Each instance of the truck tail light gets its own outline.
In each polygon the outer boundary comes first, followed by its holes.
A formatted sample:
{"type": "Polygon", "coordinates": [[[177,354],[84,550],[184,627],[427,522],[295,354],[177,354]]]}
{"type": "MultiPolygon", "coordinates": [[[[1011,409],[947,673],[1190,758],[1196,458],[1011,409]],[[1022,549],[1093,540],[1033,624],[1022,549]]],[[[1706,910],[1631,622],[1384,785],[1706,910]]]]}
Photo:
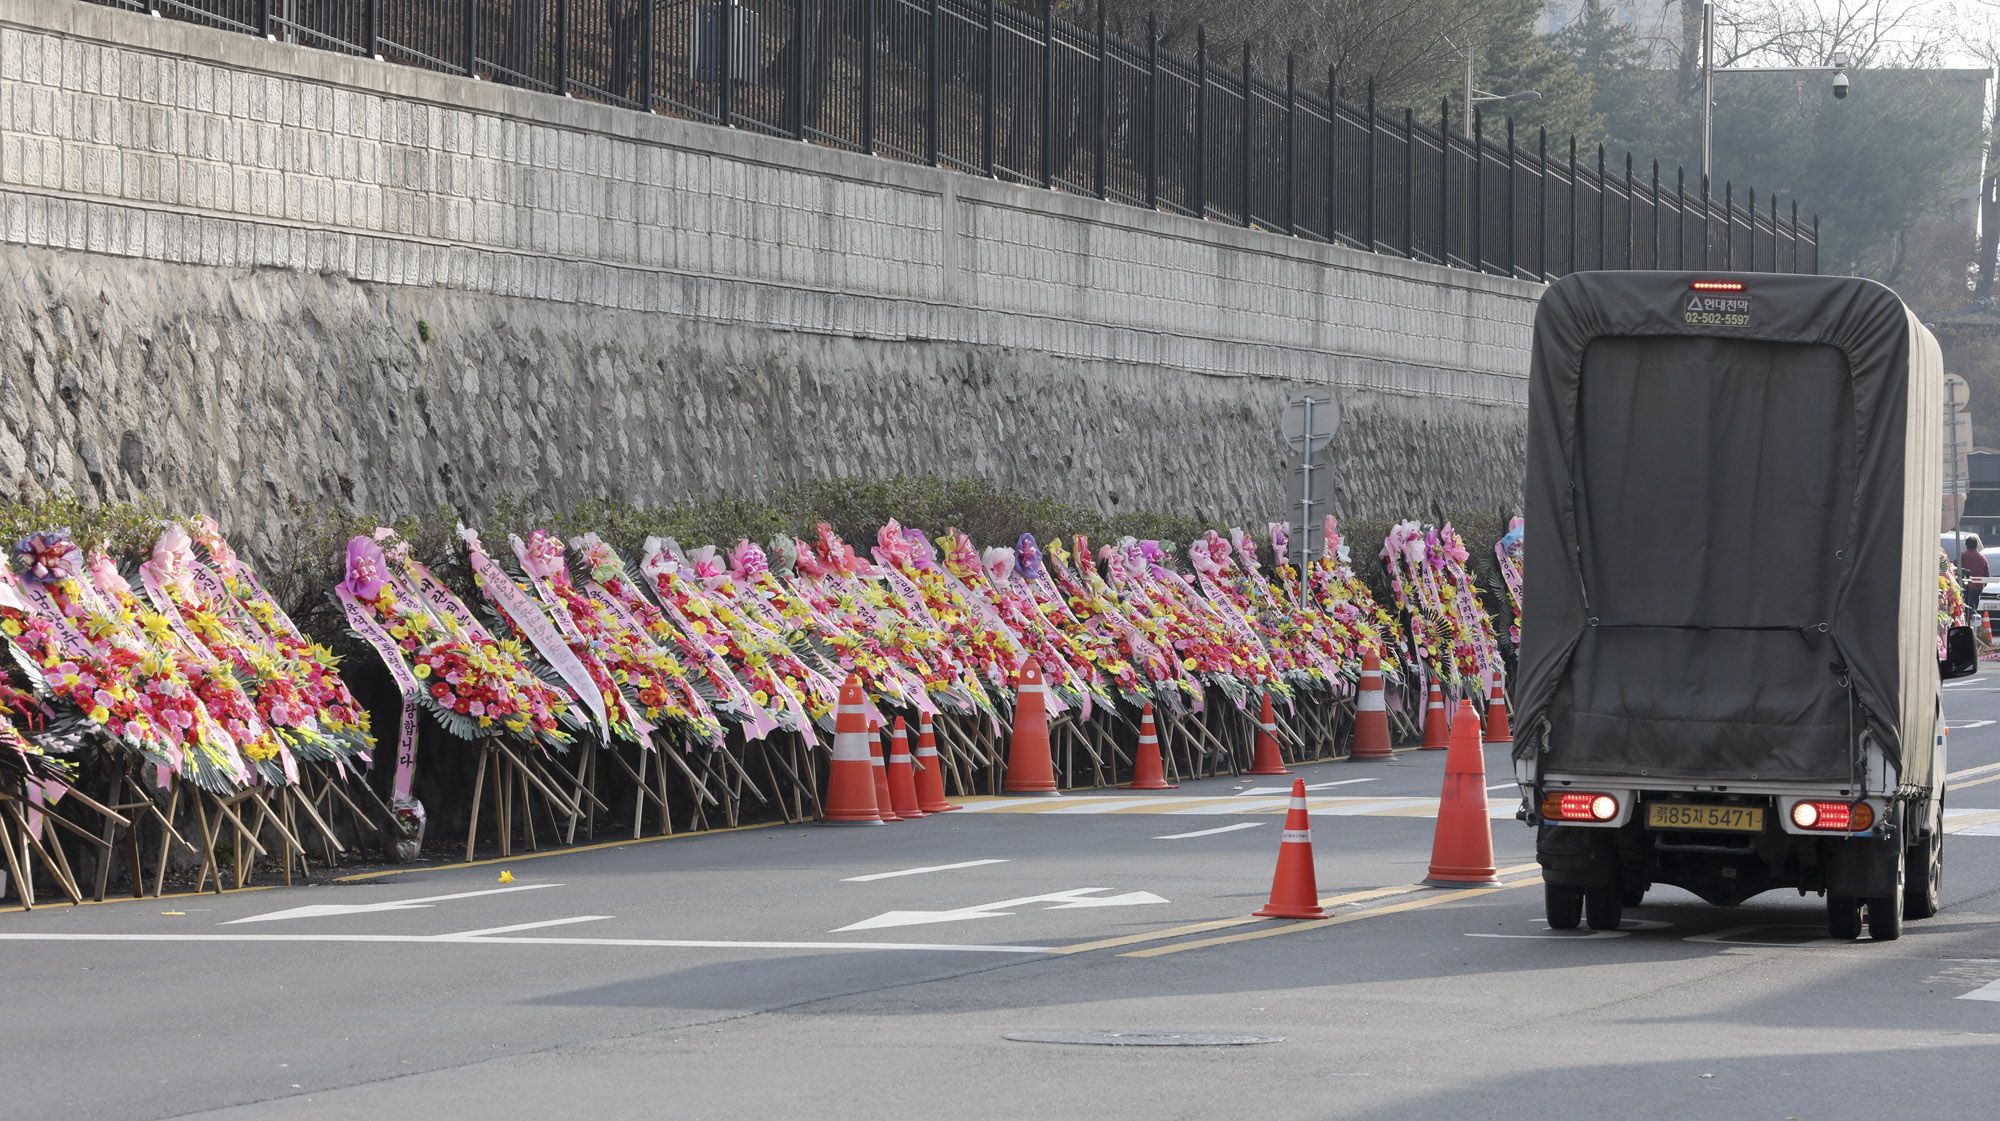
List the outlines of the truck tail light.
{"type": "Polygon", "coordinates": [[[1617,798],[1610,794],[1589,792],[1553,792],[1545,795],[1542,805],[1542,816],[1546,819],[1560,821],[1606,822],[1617,818],[1620,808],[1617,798]]]}
{"type": "Polygon", "coordinates": [[[1707,280],[1697,280],[1692,282],[1690,286],[1692,290],[1710,292],[1742,292],[1745,288],[1744,283],[1739,281],[1707,280]]]}
{"type": "Polygon", "coordinates": [[[1873,809],[1865,802],[1850,803],[1835,801],[1802,801],[1795,804],[1791,811],[1792,822],[1799,828],[1827,832],[1864,832],[1873,826],[1875,817],[1873,809]]]}

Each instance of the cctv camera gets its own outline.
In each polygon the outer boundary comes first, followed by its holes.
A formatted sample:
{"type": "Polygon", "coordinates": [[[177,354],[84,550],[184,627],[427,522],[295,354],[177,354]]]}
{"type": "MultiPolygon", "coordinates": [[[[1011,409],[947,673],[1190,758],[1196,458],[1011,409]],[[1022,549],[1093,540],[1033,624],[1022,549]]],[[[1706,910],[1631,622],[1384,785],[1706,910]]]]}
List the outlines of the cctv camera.
{"type": "Polygon", "coordinates": [[[1848,96],[1849,86],[1848,76],[1843,72],[1836,72],[1833,78],[1832,88],[1833,96],[1837,99],[1844,99],[1848,96]]]}

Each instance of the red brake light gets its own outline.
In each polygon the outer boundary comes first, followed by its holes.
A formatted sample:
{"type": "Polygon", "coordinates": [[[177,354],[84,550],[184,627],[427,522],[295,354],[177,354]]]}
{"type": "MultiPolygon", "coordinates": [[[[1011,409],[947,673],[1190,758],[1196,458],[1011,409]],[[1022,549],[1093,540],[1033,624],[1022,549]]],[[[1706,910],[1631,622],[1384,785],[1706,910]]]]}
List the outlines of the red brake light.
{"type": "Polygon", "coordinates": [[[1617,817],[1620,805],[1613,795],[1593,792],[1553,792],[1545,795],[1542,809],[1544,818],[1563,821],[1607,822],[1617,817]]]}
{"type": "Polygon", "coordinates": [[[1737,281],[1698,280],[1691,283],[1691,289],[1696,291],[1715,292],[1739,292],[1745,289],[1744,283],[1737,281]]]}

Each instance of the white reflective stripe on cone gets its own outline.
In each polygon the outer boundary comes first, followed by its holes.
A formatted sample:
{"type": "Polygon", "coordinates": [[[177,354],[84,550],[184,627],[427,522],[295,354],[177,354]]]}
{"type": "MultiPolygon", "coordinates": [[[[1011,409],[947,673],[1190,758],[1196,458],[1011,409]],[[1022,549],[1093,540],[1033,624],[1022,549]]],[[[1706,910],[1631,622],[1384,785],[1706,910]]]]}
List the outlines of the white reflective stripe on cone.
{"type": "Polygon", "coordinates": [[[837,707],[837,715],[842,716],[853,715],[862,716],[866,716],[866,710],[864,706],[858,705],[853,705],[843,704],[837,707]]]}
{"type": "Polygon", "coordinates": [[[1384,671],[1378,669],[1373,670],[1362,670],[1361,677],[1365,680],[1381,680],[1384,671]]]}
{"type": "Polygon", "coordinates": [[[1282,835],[1281,843],[1311,843],[1311,834],[1309,829],[1305,830],[1285,830],[1282,835]]]}
{"type": "Polygon", "coordinates": [[[1277,726],[1273,723],[1259,723],[1258,728],[1265,732],[1274,732],[1277,726]]]}
{"type": "Polygon", "coordinates": [[[866,740],[866,733],[850,733],[837,733],[832,748],[832,760],[845,762],[866,761],[871,757],[866,740]]]}
{"type": "Polygon", "coordinates": [[[1143,745],[1153,745],[1157,744],[1157,736],[1150,734],[1145,734],[1140,737],[1139,743],[1143,745]]]}
{"type": "Polygon", "coordinates": [[[914,753],[917,758],[934,757],[939,755],[935,747],[924,747],[920,745],[916,749],[914,753]]]}
{"type": "Polygon", "coordinates": [[[1373,690],[1364,690],[1359,696],[1358,711],[1364,712],[1375,711],[1386,711],[1385,698],[1382,690],[1377,689],[1373,690]]]}
{"type": "Polygon", "coordinates": [[[907,763],[911,761],[912,756],[906,752],[893,754],[889,758],[889,762],[894,763],[907,763]]]}
{"type": "Polygon", "coordinates": [[[1290,800],[1289,809],[1296,810],[1308,810],[1307,801],[1303,796],[1293,796],[1290,800]]]}

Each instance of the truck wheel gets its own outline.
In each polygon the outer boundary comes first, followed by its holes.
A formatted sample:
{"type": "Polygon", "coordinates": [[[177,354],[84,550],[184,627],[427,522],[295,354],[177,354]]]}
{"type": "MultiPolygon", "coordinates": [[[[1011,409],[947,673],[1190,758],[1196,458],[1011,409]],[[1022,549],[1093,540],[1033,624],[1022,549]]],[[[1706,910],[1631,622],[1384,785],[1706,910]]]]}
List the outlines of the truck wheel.
{"type": "Polygon", "coordinates": [[[1584,899],[1587,925],[1594,931],[1610,931],[1619,929],[1622,919],[1622,909],[1621,888],[1615,883],[1607,886],[1590,888],[1584,891],[1584,899]]]}
{"type": "Polygon", "coordinates": [[[1906,919],[1925,919],[1935,916],[1941,908],[1941,899],[1943,864],[1943,835],[1941,820],[1933,826],[1928,842],[1917,857],[1906,887],[1903,912],[1906,919]]]}
{"type": "Polygon", "coordinates": [[[1839,895],[1829,893],[1826,897],[1829,937],[1842,940],[1854,940],[1860,936],[1862,925],[1861,909],[1862,901],[1859,897],[1839,895]]]}
{"type": "Polygon", "coordinates": [[[1582,919],[1583,893],[1581,889],[1545,883],[1545,915],[1549,927],[1554,930],[1567,931],[1576,929],[1582,919]]]}
{"type": "Polygon", "coordinates": [[[1877,941],[1889,941],[1898,939],[1902,933],[1903,913],[1907,892],[1907,852],[1899,844],[1896,855],[1896,888],[1890,896],[1870,898],[1867,902],[1867,919],[1870,936],[1877,941]]]}
{"type": "Polygon", "coordinates": [[[1621,891],[1621,902],[1623,907],[1627,909],[1636,908],[1642,904],[1648,889],[1644,884],[1636,886],[1626,886],[1621,891]]]}

